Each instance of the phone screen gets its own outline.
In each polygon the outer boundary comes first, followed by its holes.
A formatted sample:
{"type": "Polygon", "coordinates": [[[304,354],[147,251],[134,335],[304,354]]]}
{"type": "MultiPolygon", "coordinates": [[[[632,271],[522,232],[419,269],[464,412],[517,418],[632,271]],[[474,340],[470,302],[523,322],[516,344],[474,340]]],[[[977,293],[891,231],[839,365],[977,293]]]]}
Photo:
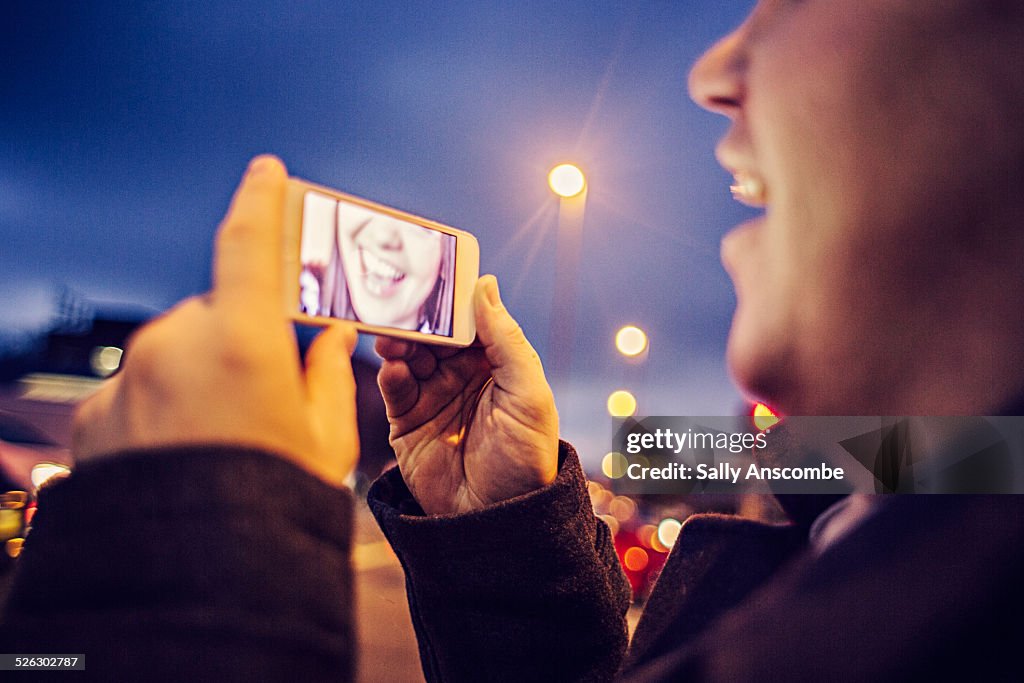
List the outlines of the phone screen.
{"type": "Polygon", "coordinates": [[[301,233],[299,285],[299,310],[307,315],[338,318],[398,329],[451,337],[455,286],[456,236],[313,191],[307,191],[303,198],[301,233]]]}

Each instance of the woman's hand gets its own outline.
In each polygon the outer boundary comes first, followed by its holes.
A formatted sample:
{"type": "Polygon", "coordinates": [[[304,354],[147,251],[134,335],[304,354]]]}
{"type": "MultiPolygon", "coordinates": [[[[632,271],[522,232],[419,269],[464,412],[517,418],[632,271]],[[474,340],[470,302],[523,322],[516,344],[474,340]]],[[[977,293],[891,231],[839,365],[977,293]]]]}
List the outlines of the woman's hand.
{"type": "Polygon", "coordinates": [[[557,472],[558,444],[558,421],[552,393],[546,381],[540,359],[500,300],[497,283],[492,275],[480,278],[473,294],[478,343],[468,348],[435,347],[382,337],[377,340],[377,352],[385,359],[378,377],[391,425],[391,439],[405,483],[427,514],[465,513],[533,490],[553,482],[557,472]]]}
{"type": "Polygon", "coordinates": [[[74,421],[73,454],[81,461],[129,449],[192,444],[228,444],[258,447],[277,453],[332,484],[341,486],[358,459],[354,380],[349,359],[357,338],[353,328],[335,324],[315,338],[302,368],[292,325],[284,308],[283,237],[283,207],[287,175],[282,162],[270,156],[254,159],[218,232],[214,265],[214,288],[206,296],[189,299],[137,331],[127,346],[122,369],[78,409],[74,421]]]}

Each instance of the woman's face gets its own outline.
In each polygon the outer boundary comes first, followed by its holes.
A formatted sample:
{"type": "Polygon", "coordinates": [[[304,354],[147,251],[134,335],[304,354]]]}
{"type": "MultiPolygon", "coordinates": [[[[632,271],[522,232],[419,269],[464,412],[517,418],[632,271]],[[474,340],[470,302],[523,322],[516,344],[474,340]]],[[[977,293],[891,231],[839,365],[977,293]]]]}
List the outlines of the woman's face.
{"type": "Polygon", "coordinates": [[[353,310],[361,321],[371,324],[414,330],[421,326],[423,305],[433,290],[439,274],[441,259],[441,233],[363,209],[343,204],[339,208],[339,245],[353,310]]]}
{"type": "Polygon", "coordinates": [[[730,129],[716,150],[719,161],[735,176],[740,200],[764,210],[762,216],[737,228],[723,239],[722,259],[736,287],[737,305],[728,345],[729,364],[740,385],[791,414],[927,414],[897,411],[902,388],[937,379],[934,368],[957,367],[955,336],[972,312],[968,296],[986,270],[1000,265],[993,235],[1020,206],[1022,129],[1020,124],[1022,43],[1019,26],[999,15],[1015,3],[995,0],[763,0],[744,24],[707,52],[690,73],[691,94],[698,103],[731,119],[730,129]]]}

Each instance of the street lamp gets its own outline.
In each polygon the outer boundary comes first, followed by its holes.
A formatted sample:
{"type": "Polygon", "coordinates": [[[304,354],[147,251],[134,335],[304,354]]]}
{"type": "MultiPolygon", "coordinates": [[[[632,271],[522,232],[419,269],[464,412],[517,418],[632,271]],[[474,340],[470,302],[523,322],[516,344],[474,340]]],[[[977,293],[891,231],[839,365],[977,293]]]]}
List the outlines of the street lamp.
{"type": "Polygon", "coordinates": [[[586,181],[583,172],[574,164],[565,163],[555,166],[550,172],[548,178],[549,185],[554,193],[563,198],[570,198],[578,195],[586,188],[586,181]]]}
{"type": "Polygon", "coordinates": [[[552,168],[548,175],[548,185],[559,198],[558,229],[556,237],[556,260],[558,267],[555,272],[555,285],[552,300],[552,311],[549,332],[549,354],[551,378],[557,381],[566,379],[570,371],[576,331],[576,316],[579,263],[582,246],[585,207],[589,189],[584,175],[578,166],[568,163],[563,163],[552,168]]]}

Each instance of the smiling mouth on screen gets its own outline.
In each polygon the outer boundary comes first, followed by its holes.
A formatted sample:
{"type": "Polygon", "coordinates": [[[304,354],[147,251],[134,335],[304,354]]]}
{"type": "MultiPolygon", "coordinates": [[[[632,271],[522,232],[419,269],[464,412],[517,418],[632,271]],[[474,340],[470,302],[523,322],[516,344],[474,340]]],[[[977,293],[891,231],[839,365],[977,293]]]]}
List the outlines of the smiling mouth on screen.
{"type": "Polygon", "coordinates": [[[393,264],[375,254],[372,251],[359,247],[359,256],[362,269],[362,275],[364,286],[368,293],[378,297],[388,297],[395,293],[401,282],[406,278],[406,273],[400,270],[393,264]]]}

